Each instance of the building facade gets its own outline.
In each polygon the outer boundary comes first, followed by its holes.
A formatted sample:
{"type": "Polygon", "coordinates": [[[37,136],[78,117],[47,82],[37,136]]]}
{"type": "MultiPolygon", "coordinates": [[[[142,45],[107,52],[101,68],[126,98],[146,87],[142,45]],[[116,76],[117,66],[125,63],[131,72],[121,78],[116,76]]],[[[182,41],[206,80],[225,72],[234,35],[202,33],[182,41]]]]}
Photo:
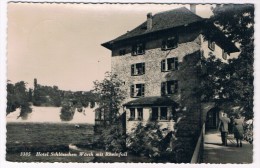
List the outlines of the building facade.
{"type": "Polygon", "coordinates": [[[101,45],[112,51],[111,63],[112,62],[111,70],[113,74],[117,74],[119,78],[123,81],[123,89],[127,91],[127,97],[124,103],[124,110],[126,113],[126,130],[129,134],[139,122],[144,123],[156,121],[161,125],[161,129],[169,131],[173,131],[176,120],[176,113],[181,106],[181,101],[182,91],[179,89],[182,82],[179,78],[179,72],[184,62],[187,61],[199,60],[203,57],[208,57],[212,54],[226,63],[233,52],[238,52],[237,47],[226,38],[214,25],[210,25],[207,21],[194,13],[196,11],[193,5],[191,11],[184,7],[152,15],[151,13],[147,13],[147,20],[136,28],[117,38],[101,45]]]}

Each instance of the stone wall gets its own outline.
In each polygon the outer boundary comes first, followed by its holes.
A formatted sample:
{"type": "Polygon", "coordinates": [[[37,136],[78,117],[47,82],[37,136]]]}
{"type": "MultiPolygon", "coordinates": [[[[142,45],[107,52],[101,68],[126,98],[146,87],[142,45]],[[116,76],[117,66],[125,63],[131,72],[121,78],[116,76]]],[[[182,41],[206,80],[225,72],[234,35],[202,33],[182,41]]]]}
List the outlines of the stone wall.
{"type": "MultiPolygon", "coordinates": [[[[178,57],[180,64],[185,56],[193,53],[200,50],[200,31],[189,33],[180,33],[179,41],[183,42],[175,49],[163,51],[161,49],[161,41],[164,39],[159,39],[151,41],[146,43],[146,47],[145,54],[143,55],[132,56],[129,52],[125,55],[121,56],[115,56],[119,49],[115,49],[112,53],[112,63],[111,70],[112,68],[112,73],[117,74],[120,79],[124,81],[124,88],[127,92],[127,99],[124,101],[127,102],[134,98],[130,98],[130,87],[132,84],[145,83],[145,96],[161,96],[161,83],[165,81],[169,81],[168,73],[171,73],[173,78],[170,80],[179,80],[174,77],[178,71],[165,72],[161,72],[161,61],[167,58],[178,57]],[[145,74],[138,76],[131,76],[131,64],[142,63],[140,62],[145,62],[145,74]],[[188,41],[192,39],[194,41],[188,41]]],[[[125,46],[124,49],[131,50],[131,46],[125,46]]],[[[178,92],[176,96],[180,93],[178,92]]]]}

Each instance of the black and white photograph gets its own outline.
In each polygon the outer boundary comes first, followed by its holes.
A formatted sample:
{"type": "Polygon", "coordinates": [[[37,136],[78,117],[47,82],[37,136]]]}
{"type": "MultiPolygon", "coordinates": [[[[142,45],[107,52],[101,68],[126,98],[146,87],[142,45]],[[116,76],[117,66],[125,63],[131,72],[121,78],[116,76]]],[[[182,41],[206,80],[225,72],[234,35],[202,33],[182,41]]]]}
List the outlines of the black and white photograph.
{"type": "Polygon", "coordinates": [[[5,109],[6,133],[5,156],[6,162],[31,163],[35,162],[52,163],[57,162],[68,163],[142,163],[201,164],[205,163],[216,164],[252,164],[254,160],[254,94],[255,4],[251,3],[157,3],[94,3],[9,1],[7,5],[6,66],[6,92],[5,109]]]}

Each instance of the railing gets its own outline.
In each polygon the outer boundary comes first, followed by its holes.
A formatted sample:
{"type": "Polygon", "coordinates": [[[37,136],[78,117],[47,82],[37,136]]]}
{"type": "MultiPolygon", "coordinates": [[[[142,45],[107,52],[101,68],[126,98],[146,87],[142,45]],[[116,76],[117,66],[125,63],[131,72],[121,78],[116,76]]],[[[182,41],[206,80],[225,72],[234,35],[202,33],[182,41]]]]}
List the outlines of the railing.
{"type": "Polygon", "coordinates": [[[205,123],[204,123],[199,137],[194,151],[191,161],[191,163],[200,163],[202,161],[203,157],[204,143],[205,127],[205,123]]]}

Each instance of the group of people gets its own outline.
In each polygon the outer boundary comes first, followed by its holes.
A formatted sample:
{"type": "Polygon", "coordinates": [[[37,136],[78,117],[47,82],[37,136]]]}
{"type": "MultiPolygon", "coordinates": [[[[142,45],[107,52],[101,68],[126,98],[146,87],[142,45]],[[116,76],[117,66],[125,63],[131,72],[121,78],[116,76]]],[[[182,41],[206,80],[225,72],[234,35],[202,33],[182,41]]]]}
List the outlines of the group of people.
{"type": "Polygon", "coordinates": [[[242,116],[240,114],[236,114],[234,118],[233,117],[229,118],[226,113],[225,114],[222,110],[219,114],[219,117],[220,121],[218,129],[220,130],[221,134],[222,145],[227,146],[227,137],[230,130],[234,133],[234,138],[235,138],[237,143],[237,147],[242,147],[242,143],[244,131],[243,125],[244,121],[244,119],[240,117],[242,116]],[[231,129],[230,128],[230,127],[234,127],[231,129]]]}

